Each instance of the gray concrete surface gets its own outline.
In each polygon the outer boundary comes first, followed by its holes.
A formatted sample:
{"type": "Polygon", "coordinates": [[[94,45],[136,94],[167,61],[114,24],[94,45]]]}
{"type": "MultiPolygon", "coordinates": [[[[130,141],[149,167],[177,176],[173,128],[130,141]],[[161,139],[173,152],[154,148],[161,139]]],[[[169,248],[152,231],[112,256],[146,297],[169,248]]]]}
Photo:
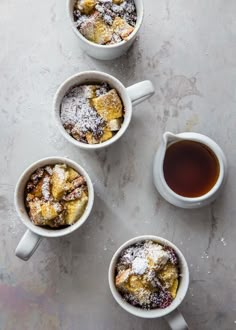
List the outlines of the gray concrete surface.
{"type": "Polygon", "coordinates": [[[116,61],[103,63],[90,58],[79,49],[77,40],[69,25],[63,0],[44,0],[36,2],[28,0],[0,0],[0,151],[0,214],[1,224],[0,253],[0,330],[78,330],[141,330],[168,329],[164,320],[142,320],[129,315],[116,304],[109,291],[107,280],[108,265],[115,250],[126,240],[140,234],[157,234],[171,240],[178,245],[185,255],[191,271],[190,290],[181,308],[191,329],[229,330],[236,329],[235,263],[236,169],[235,127],[236,121],[236,0],[211,0],[145,1],[145,20],[140,34],[134,46],[128,55],[116,61]],[[95,184],[96,200],[91,217],[79,231],[63,239],[45,239],[31,260],[26,263],[14,257],[14,250],[25,229],[15,213],[13,202],[14,185],[24,168],[37,159],[52,155],[66,155],[83,165],[90,174],[95,184]],[[152,79],[157,92],[152,99],[136,108],[131,126],[124,138],[113,147],[101,152],[87,152],[78,150],[61,137],[56,128],[51,115],[53,95],[61,82],[72,74],[87,69],[98,69],[117,76],[126,86],[143,79],[152,79]],[[229,179],[222,195],[213,205],[203,209],[191,211],[178,209],[168,204],[158,196],[153,185],[151,172],[153,156],[165,129],[175,132],[188,131],[201,132],[216,140],[226,153],[229,163],[229,179]]]}

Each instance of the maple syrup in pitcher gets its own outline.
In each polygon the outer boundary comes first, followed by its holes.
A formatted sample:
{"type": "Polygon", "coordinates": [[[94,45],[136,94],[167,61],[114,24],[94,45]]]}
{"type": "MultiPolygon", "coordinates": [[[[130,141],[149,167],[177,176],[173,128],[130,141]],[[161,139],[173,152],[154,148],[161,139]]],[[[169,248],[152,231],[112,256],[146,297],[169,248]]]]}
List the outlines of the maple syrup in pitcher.
{"type": "Polygon", "coordinates": [[[172,144],[167,148],[164,160],[163,168],[165,180],[168,185],[175,193],[184,197],[193,198],[202,196],[209,192],[215,185],[219,177],[220,167],[218,159],[213,151],[205,145],[201,143],[187,140],[183,140],[172,144]]]}

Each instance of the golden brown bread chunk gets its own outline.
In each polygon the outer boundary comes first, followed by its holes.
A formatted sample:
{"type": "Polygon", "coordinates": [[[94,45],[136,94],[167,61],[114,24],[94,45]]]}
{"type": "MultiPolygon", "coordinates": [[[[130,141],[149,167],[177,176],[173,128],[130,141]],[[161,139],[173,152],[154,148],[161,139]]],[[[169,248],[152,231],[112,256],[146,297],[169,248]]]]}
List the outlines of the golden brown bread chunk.
{"type": "Polygon", "coordinates": [[[26,197],[25,202],[31,221],[38,226],[48,226],[52,228],[58,228],[65,225],[70,225],[77,221],[84,211],[88,200],[88,190],[85,178],[72,168],[64,164],[56,164],[53,166],[47,166],[41,169],[40,178],[38,176],[39,169],[30,177],[25,189],[25,195],[26,197]],[[41,174],[42,171],[43,177],[41,174]]]}
{"type": "Polygon", "coordinates": [[[105,128],[104,131],[104,132],[100,139],[100,142],[104,142],[112,138],[113,135],[110,129],[109,128],[105,128]]]}
{"type": "Polygon", "coordinates": [[[112,2],[115,4],[119,5],[125,1],[123,0],[113,0],[112,2]]]}
{"type": "Polygon", "coordinates": [[[93,99],[92,103],[94,107],[101,117],[108,121],[115,119],[120,118],[123,116],[123,105],[119,96],[115,89],[112,89],[107,93],[98,97],[93,99]]]}
{"type": "Polygon", "coordinates": [[[115,283],[116,287],[125,291],[126,291],[128,283],[129,277],[131,273],[131,271],[132,270],[129,269],[125,270],[121,272],[117,275],[115,279],[115,283]]]}
{"type": "Polygon", "coordinates": [[[130,25],[123,19],[119,17],[116,17],[113,22],[113,23],[112,27],[114,32],[120,36],[123,40],[127,40],[129,36],[134,30],[134,28],[130,25]]]}
{"type": "Polygon", "coordinates": [[[98,144],[99,142],[99,140],[95,138],[91,132],[87,133],[86,132],[86,137],[88,144],[98,144]]]}
{"type": "Polygon", "coordinates": [[[86,14],[87,15],[91,13],[94,9],[96,4],[96,0],[78,0],[75,6],[75,8],[79,9],[80,10],[82,14],[86,14]]]}
{"type": "Polygon", "coordinates": [[[162,283],[164,283],[166,288],[168,289],[173,286],[173,285],[175,281],[178,277],[178,269],[175,264],[174,266],[172,263],[168,262],[158,273],[158,276],[162,283]]]}
{"type": "Polygon", "coordinates": [[[46,225],[46,222],[42,215],[42,208],[41,210],[42,203],[39,199],[35,199],[37,200],[31,201],[29,203],[29,214],[32,221],[35,225],[46,225]]]}
{"type": "Polygon", "coordinates": [[[95,12],[95,13],[91,15],[90,19],[81,24],[80,30],[84,37],[89,40],[98,44],[102,45],[107,43],[111,41],[112,37],[113,29],[105,23],[101,17],[99,16],[98,12],[95,12]]]}
{"type": "Polygon", "coordinates": [[[74,169],[70,168],[67,170],[68,174],[68,181],[70,181],[70,182],[79,177],[78,171],[77,173],[74,169]]]}

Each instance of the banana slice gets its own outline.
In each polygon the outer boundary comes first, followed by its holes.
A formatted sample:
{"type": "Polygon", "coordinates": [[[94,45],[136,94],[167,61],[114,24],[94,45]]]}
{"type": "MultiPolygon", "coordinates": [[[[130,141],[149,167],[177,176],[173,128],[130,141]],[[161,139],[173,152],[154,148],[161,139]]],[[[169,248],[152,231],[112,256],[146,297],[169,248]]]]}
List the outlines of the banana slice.
{"type": "Polygon", "coordinates": [[[67,212],[65,220],[66,222],[66,224],[71,225],[77,221],[82,215],[87,205],[88,200],[88,196],[83,191],[82,196],[80,199],[68,202],[65,204],[67,212]]]}
{"type": "Polygon", "coordinates": [[[171,295],[173,298],[174,299],[176,297],[179,283],[178,279],[175,279],[171,288],[169,288],[169,291],[171,295]]]}
{"type": "Polygon", "coordinates": [[[116,119],[114,119],[108,122],[107,124],[108,128],[112,131],[119,131],[121,127],[122,121],[122,119],[120,118],[116,119]]]}

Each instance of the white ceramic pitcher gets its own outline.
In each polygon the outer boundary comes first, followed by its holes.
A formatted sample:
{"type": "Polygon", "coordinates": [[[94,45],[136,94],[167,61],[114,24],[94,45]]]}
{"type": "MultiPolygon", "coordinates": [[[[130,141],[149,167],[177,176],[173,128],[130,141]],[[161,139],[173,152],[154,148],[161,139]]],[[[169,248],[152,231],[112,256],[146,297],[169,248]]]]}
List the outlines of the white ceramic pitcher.
{"type": "Polygon", "coordinates": [[[165,199],[170,203],[176,206],[183,208],[190,209],[202,207],[209,204],[215,200],[218,196],[221,190],[226,179],[227,171],[227,165],[226,158],[222,150],[213,140],[206,136],[198,133],[186,132],[178,134],[174,134],[169,132],[165,132],[163,136],[162,142],[155,156],[154,161],[153,169],[154,183],[158,191],[164,199],[165,199]],[[219,176],[217,181],[211,190],[207,193],[199,197],[191,198],[181,196],[175,193],[168,185],[165,180],[163,170],[163,164],[167,148],[174,143],[183,140],[188,140],[197,142],[201,143],[205,145],[213,151],[218,159],[220,168],[219,176]]]}

